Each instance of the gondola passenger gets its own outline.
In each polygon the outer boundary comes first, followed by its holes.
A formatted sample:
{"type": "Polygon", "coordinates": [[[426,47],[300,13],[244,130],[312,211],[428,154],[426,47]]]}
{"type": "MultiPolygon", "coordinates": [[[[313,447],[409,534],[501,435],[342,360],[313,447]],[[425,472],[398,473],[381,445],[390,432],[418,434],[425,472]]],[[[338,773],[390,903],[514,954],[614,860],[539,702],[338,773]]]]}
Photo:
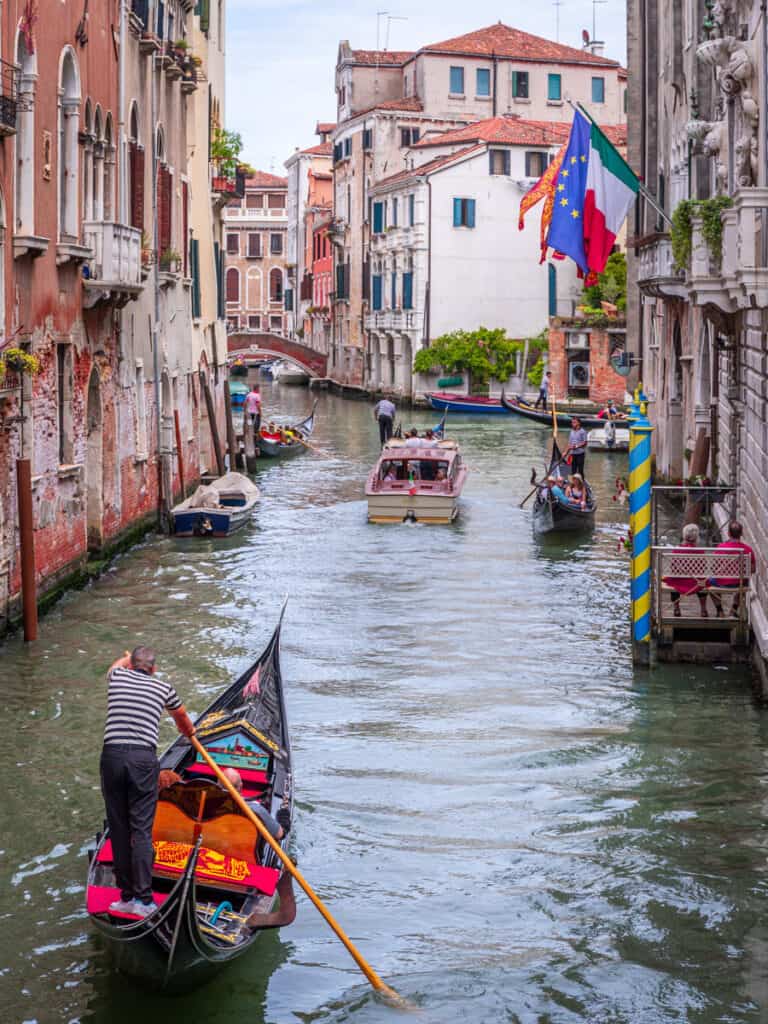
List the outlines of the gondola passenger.
{"type": "Polygon", "coordinates": [[[580,474],[573,474],[569,479],[569,484],[567,492],[570,503],[584,509],[586,508],[586,492],[583,479],[580,474]]]}
{"type": "MultiPolygon", "coordinates": [[[[280,808],[277,815],[277,820],[268,812],[258,800],[250,799],[245,801],[249,808],[256,814],[274,839],[279,840],[290,830],[290,813],[287,808],[280,808]]],[[[243,784],[241,775],[236,769],[229,767],[223,769],[223,773],[231,783],[238,793],[242,792],[243,784]]]]}

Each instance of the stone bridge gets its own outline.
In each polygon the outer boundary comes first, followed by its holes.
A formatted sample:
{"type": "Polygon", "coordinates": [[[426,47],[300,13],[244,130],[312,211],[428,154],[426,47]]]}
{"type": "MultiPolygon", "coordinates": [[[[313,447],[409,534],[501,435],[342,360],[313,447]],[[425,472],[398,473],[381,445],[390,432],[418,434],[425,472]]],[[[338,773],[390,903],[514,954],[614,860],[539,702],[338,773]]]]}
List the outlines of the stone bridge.
{"type": "Polygon", "coordinates": [[[313,378],[327,376],[327,357],[302,343],[290,340],[277,334],[253,331],[251,332],[233,332],[228,337],[228,354],[231,362],[234,358],[241,358],[245,361],[269,358],[283,358],[299,366],[313,378]]]}

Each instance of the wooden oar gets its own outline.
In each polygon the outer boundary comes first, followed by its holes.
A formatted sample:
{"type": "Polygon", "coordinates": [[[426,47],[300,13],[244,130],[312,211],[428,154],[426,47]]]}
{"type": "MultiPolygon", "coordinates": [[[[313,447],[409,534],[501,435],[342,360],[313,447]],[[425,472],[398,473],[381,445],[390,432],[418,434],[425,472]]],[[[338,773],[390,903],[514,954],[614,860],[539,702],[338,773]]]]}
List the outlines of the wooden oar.
{"type": "Polygon", "coordinates": [[[194,735],[189,741],[215,773],[220,783],[224,786],[243,812],[256,827],[260,835],[282,862],[285,868],[299,884],[343,944],[374,989],[386,996],[400,1007],[407,1008],[408,1005],[397,992],[384,983],[355,947],[340,925],[331,914],[281,846],[276,842],[258,817],[251,809],[204,747],[194,735]]]}
{"type": "Polygon", "coordinates": [[[296,436],[294,439],[304,446],[323,457],[328,458],[333,458],[333,456],[325,452],[313,445],[307,442],[300,437],[296,436]]]}

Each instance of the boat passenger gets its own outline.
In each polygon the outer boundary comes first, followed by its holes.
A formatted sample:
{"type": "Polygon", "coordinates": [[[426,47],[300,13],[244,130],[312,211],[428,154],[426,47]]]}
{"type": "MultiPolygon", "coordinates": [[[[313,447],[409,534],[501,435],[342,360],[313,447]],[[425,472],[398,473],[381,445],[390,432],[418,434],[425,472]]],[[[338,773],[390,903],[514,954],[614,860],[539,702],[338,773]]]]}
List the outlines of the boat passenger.
{"type": "Polygon", "coordinates": [[[281,439],[281,434],[279,429],[273,421],[270,421],[266,428],[262,428],[260,432],[262,437],[263,437],[267,440],[278,441],[281,439]]]}
{"type": "Polygon", "coordinates": [[[153,851],[152,832],[157,802],[159,769],[157,751],[159,721],[164,709],[171,714],[180,733],[188,737],[195,735],[195,728],[171,683],[155,678],[156,654],[152,648],[140,646],[114,662],[110,669],[104,742],[100,763],[101,785],[112,846],[115,878],[120,891],[120,898],[109,905],[110,912],[146,917],[155,910],[152,888],[153,851]]]}
{"type": "Polygon", "coordinates": [[[389,483],[397,481],[397,471],[394,463],[390,463],[386,468],[386,472],[382,479],[384,483],[385,482],[389,483]]]}
{"type": "Polygon", "coordinates": [[[405,445],[409,447],[421,447],[423,443],[419,436],[416,428],[412,428],[409,432],[405,445]]]}
{"type": "Polygon", "coordinates": [[[586,509],[586,491],[583,479],[580,474],[573,474],[569,479],[569,485],[566,491],[570,503],[583,509],[586,509]]]}
{"type": "Polygon", "coordinates": [[[549,478],[550,487],[549,488],[552,497],[565,504],[569,504],[569,500],[568,495],[565,489],[562,485],[564,482],[562,478],[549,478]]]}
{"type": "Polygon", "coordinates": [[[445,470],[439,467],[436,472],[435,479],[436,482],[444,482],[447,478],[445,470]]]}
{"type": "MultiPolygon", "coordinates": [[[[706,603],[707,594],[703,590],[706,583],[705,579],[700,579],[689,576],[682,576],[670,575],[663,577],[662,582],[671,588],[671,599],[673,607],[673,613],[676,618],[681,616],[680,602],[683,595],[696,594],[699,600],[701,617],[708,618],[706,603]]],[[[687,555],[702,550],[698,547],[699,539],[699,527],[695,524],[691,523],[684,526],[682,533],[682,543],[680,547],[674,549],[674,552],[687,555]]],[[[671,558],[669,567],[674,571],[685,571],[685,566],[682,559],[678,560],[671,558]]]]}
{"type": "MultiPolygon", "coordinates": [[[[257,799],[246,800],[247,805],[259,818],[274,839],[280,840],[290,828],[290,811],[286,808],[280,808],[277,815],[277,820],[269,813],[257,799]]],[[[237,791],[241,794],[243,785],[240,773],[234,768],[228,767],[221,770],[237,791]]]]}

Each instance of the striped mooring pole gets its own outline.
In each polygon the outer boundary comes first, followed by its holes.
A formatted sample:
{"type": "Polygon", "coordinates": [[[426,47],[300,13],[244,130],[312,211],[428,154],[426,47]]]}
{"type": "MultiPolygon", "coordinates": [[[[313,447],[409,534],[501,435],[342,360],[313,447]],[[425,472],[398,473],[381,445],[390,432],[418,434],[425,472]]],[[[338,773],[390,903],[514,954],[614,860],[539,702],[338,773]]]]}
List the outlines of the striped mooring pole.
{"type": "Polygon", "coordinates": [[[634,645],[646,644],[650,641],[651,627],[651,436],[654,429],[646,415],[646,397],[638,385],[630,419],[629,487],[630,523],[632,534],[631,590],[634,645]]]}

